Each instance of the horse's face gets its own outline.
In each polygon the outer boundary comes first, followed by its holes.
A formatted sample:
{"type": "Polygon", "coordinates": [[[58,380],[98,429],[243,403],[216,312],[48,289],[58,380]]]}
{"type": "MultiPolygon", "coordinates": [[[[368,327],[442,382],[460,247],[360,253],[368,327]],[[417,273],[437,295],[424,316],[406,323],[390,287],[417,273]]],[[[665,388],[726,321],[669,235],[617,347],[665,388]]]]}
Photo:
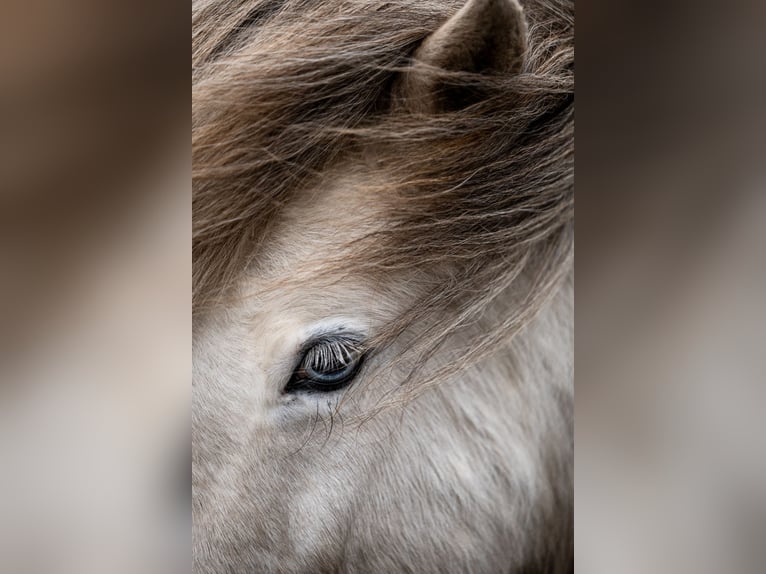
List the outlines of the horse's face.
{"type": "MultiPolygon", "coordinates": [[[[212,313],[196,333],[194,353],[193,462],[195,566],[199,572],[323,572],[342,567],[352,572],[389,572],[411,567],[420,572],[461,571],[494,572],[513,563],[527,537],[522,528],[539,528],[529,510],[549,493],[540,483],[544,455],[539,449],[545,418],[561,423],[553,391],[507,383],[520,367],[488,360],[410,402],[409,365],[397,363],[425,326],[416,326],[382,350],[366,349],[380,327],[395,318],[419,289],[418,271],[372,279],[352,273],[328,277],[321,271],[322,263],[344,256],[342,249],[386,221],[374,198],[359,193],[363,169],[344,168],[345,176],[327,179],[287,210],[260,262],[241,283],[238,294],[226,308],[212,313]]],[[[567,353],[548,326],[543,336],[550,352],[567,353]]],[[[447,360],[454,349],[448,344],[433,358],[434,368],[447,360]]],[[[562,369],[552,375],[564,379],[562,369]]]]}
{"type": "MultiPolygon", "coordinates": [[[[254,269],[241,286],[239,301],[209,318],[195,342],[194,443],[195,524],[199,537],[229,556],[236,554],[258,572],[298,570],[301,564],[319,565],[322,553],[338,550],[354,525],[359,497],[370,496],[394,453],[389,435],[395,428],[392,419],[380,415],[364,426],[358,420],[397,385],[395,376],[369,381],[375,364],[385,360],[385,356],[365,357],[361,351],[379,326],[395,315],[403,300],[393,287],[350,275],[328,278],[320,269],[323,263],[339,255],[339,246],[350,244],[374,222],[374,200],[356,195],[353,180],[345,177],[306,194],[307,202],[290,207],[275,232],[260,269],[254,269]]],[[[338,563],[338,556],[324,556],[328,564],[338,563]]],[[[395,465],[406,473],[407,464],[395,465]]]]}
{"type": "MultiPolygon", "coordinates": [[[[524,363],[509,351],[501,360],[486,360],[454,374],[415,398],[418,381],[410,377],[417,355],[410,352],[434,325],[427,319],[410,323],[393,338],[380,337],[435,283],[433,274],[412,266],[385,273],[367,266],[363,272],[343,263],[361,258],[372,234],[391,227],[391,200],[380,195],[387,177],[385,156],[398,150],[354,150],[284,205],[257,246],[257,255],[221,306],[206,312],[194,331],[193,456],[194,568],[198,573],[241,572],[279,573],[445,571],[497,572],[523,566],[539,549],[535,542],[559,496],[545,476],[552,455],[558,465],[563,456],[541,446],[567,433],[561,405],[568,366],[566,333],[548,317],[526,335],[524,363]]],[[[493,67],[518,71],[523,25],[517,4],[509,1],[474,0],[424,43],[419,57],[436,68],[478,62],[494,49],[493,67]],[[448,39],[454,31],[462,42],[455,48],[448,39]],[[508,26],[488,25],[504,18],[508,26]]],[[[398,85],[410,107],[395,113],[432,114],[445,102],[428,77],[411,73],[398,85]]],[[[417,377],[428,377],[484,332],[478,319],[449,338],[417,369],[417,377]]],[[[500,300],[486,315],[495,320],[508,312],[500,300]]]]}

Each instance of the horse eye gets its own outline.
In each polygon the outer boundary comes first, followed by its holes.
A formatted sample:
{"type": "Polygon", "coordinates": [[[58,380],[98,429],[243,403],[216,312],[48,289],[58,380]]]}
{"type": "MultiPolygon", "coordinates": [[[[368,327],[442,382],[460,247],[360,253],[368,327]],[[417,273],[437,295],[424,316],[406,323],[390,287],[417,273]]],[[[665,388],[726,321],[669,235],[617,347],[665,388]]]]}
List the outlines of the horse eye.
{"type": "Polygon", "coordinates": [[[285,389],[285,393],[302,392],[331,392],[339,390],[350,384],[358,372],[364,359],[364,351],[359,340],[350,336],[342,335],[324,337],[314,342],[304,352],[301,359],[285,389]]]}

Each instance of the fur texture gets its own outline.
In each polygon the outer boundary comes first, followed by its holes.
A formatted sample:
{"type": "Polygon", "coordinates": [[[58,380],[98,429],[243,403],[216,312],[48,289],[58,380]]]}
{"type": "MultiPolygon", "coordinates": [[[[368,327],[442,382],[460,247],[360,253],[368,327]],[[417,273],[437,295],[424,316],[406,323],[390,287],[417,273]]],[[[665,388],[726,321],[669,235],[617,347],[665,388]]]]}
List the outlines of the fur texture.
{"type": "Polygon", "coordinates": [[[568,572],[572,557],[572,355],[571,261],[573,241],[573,5],[557,0],[524,3],[524,10],[510,0],[487,0],[422,2],[202,0],[193,5],[194,366],[193,445],[194,563],[196,572],[568,572]],[[363,334],[371,355],[351,388],[330,397],[284,394],[296,354],[313,329],[335,325],[363,334]],[[449,43],[450,30],[460,30],[458,42],[449,43]]]}

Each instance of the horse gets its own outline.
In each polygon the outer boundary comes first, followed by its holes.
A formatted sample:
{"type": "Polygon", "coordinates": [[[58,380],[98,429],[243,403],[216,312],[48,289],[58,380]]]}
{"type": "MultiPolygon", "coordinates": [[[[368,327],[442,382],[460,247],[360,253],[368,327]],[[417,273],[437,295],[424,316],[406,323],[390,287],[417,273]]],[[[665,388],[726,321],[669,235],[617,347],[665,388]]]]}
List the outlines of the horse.
{"type": "Polygon", "coordinates": [[[192,11],[193,362],[192,447],[193,568],[196,573],[474,573],[573,572],[573,495],[574,5],[566,0],[194,0],[192,11]]]}

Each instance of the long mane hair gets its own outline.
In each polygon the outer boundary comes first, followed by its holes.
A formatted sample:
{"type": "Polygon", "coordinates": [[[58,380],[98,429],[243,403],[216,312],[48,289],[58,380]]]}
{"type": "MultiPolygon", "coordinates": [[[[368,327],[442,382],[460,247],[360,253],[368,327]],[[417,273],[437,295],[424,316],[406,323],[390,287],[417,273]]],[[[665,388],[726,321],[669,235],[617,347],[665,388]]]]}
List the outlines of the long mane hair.
{"type": "Polygon", "coordinates": [[[522,0],[528,27],[527,51],[521,73],[511,76],[439,71],[445,84],[471,90],[477,96],[468,104],[432,114],[403,113],[396,100],[396,80],[411,65],[415,48],[462,5],[464,0],[329,0],[195,0],[193,7],[192,71],[193,233],[193,305],[195,316],[224,301],[231,287],[257,259],[283,209],[328,167],[355,149],[396,150],[381,155],[381,165],[390,178],[371,191],[386,206],[387,224],[353,249],[356,256],[335,261],[334,268],[372,275],[419,269],[432,283],[388,329],[391,337],[426,317],[432,318],[422,351],[431,352],[454,331],[483,317],[494,301],[513,289],[515,301],[510,312],[496,320],[481,341],[473,341],[458,358],[461,364],[485,355],[524,326],[570,276],[573,248],[574,4],[567,0],[522,0]]]}

